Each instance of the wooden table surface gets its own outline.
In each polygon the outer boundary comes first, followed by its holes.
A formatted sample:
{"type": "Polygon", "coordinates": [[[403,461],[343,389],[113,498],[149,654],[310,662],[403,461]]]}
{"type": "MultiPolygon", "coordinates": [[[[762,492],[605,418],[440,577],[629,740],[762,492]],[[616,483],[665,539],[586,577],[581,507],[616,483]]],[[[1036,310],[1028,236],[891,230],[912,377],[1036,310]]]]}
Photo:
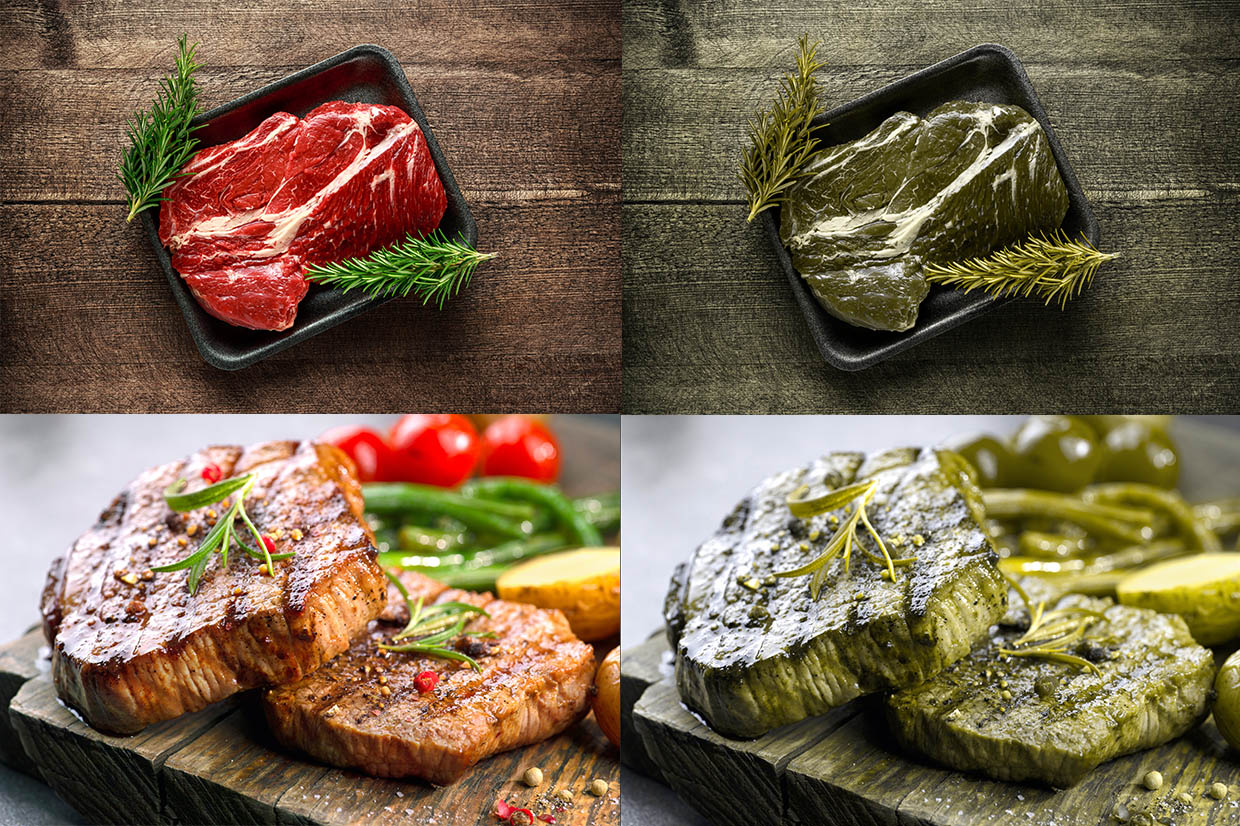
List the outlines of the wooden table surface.
{"type": "Polygon", "coordinates": [[[620,0],[552,0],[487,4],[450,0],[412,4],[290,0],[245,4],[229,0],[14,0],[0,11],[0,268],[0,411],[315,411],[430,409],[561,411],[615,411],[620,402],[619,186],[620,0]],[[114,175],[124,144],[124,119],[133,108],[147,106],[172,61],[180,33],[201,42],[200,100],[209,108],[361,43],[381,44],[399,58],[479,224],[479,247],[500,255],[479,270],[471,287],[440,313],[408,300],[394,301],[236,374],[219,371],[201,360],[141,228],[124,222],[123,192],[114,175]]]}
{"type": "Polygon", "coordinates": [[[1009,0],[866,0],[862,2],[626,0],[623,7],[624,408],[626,412],[1197,412],[1235,411],[1240,395],[1240,147],[1237,137],[1240,6],[1235,0],[1090,0],[1014,3],[1009,0]],[[841,373],[822,361],[760,224],[747,225],[737,173],[747,117],[770,100],[803,32],[822,39],[821,89],[829,109],[982,42],[1003,43],[1020,57],[1101,223],[1101,246],[1124,256],[1101,270],[1093,289],[1062,313],[1031,300],[1010,304],[864,372],[841,373]]]}

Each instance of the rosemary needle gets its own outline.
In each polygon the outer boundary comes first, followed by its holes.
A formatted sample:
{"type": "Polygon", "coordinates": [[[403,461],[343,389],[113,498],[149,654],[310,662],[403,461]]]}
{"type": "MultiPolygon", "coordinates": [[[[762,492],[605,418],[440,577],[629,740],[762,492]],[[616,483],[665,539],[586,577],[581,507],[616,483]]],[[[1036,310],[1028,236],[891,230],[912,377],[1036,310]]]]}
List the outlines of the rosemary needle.
{"type": "Polygon", "coordinates": [[[1045,236],[1030,236],[1026,241],[1007,247],[987,256],[952,263],[927,265],[923,272],[927,281],[960,288],[967,292],[977,288],[995,296],[1009,295],[1038,296],[1045,299],[1048,305],[1057,300],[1061,308],[1090,285],[1099,266],[1107,261],[1117,257],[1118,253],[1102,253],[1084,240],[1072,241],[1061,229],[1045,236]]]}
{"type": "Polygon", "coordinates": [[[783,202],[790,187],[805,175],[805,166],[820,153],[818,140],[812,137],[814,119],[825,110],[818,99],[815,72],[824,64],[817,59],[818,42],[809,45],[807,34],[799,39],[795,70],[783,76],[777,99],[769,109],[760,112],[749,121],[749,146],[745,151],[739,177],[746,188],[749,211],[747,220],[751,223],[758,214],[783,202]]]}
{"type": "Polygon", "coordinates": [[[439,308],[468,284],[479,263],[494,257],[494,253],[481,253],[462,240],[449,240],[441,231],[436,230],[423,237],[407,236],[404,242],[372,252],[368,256],[327,264],[312,265],[304,272],[307,280],[348,291],[358,289],[370,297],[415,295],[421,298],[424,304],[434,302],[439,308]]]}
{"type": "Polygon", "coordinates": [[[479,673],[482,669],[474,658],[451,647],[450,643],[458,637],[469,636],[494,639],[497,635],[493,632],[465,632],[465,625],[473,615],[490,616],[483,608],[461,602],[444,602],[425,606],[423,596],[413,599],[399,577],[384,569],[384,573],[401,594],[410,612],[410,618],[405,628],[393,637],[393,643],[412,638],[411,642],[395,645],[381,643],[380,648],[388,651],[405,652],[464,662],[479,673]]]}
{"type": "Polygon", "coordinates": [[[174,72],[161,80],[159,94],[150,109],[137,111],[127,120],[126,132],[131,142],[121,162],[117,176],[127,190],[128,222],[142,212],[156,206],[163,200],[162,192],[181,175],[180,171],[193,154],[198,141],[189,136],[197,127],[190,124],[198,111],[194,72],[202,66],[195,59],[197,44],[188,45],[184,34],[178,40],[178,50],[174,72]]]}

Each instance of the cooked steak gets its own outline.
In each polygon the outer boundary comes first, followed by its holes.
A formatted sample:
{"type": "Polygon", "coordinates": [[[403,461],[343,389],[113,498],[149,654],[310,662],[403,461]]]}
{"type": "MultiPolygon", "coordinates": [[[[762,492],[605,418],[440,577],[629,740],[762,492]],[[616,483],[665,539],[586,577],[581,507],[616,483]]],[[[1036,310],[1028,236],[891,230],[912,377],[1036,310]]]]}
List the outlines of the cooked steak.
{"type": "Polygon", "coordinates": [[[980,524],[980,497],[964,462],[953,453],[905,448],[876,454],[833,453],[804,466],[771,476],[755,487],[675,575],[665,608],[681,697],[722,734],[751,738],[777,726],[822,713],[861,694],[916,684],[966,654],[1004,612],[1007,596],[995,554],[980,524]],[[894,583],[882,575],[885,570],[854,547],[848,570],[841,556],[830,563],[819,599],[810,598],[809,577],[777,578],[772,575],[798,568],[818,556],[847,515],[843,509],[802,520],[791,515],[787,500],[802,485],[831,491],[868,478],[878,483],[866,512],[894,555],[911,561],[897,569],[894,583]]]}
{"type": "Polygon", "coordinates": [[[458,591],[445,591],[441,585],[407,572],[402,576],[414,598],[465,601],[484,607],[490,616],[472,620],[468,630],[496,632],[497,639],[461,638],[456,644],[478,660],[482,673],[476,673],[466,663],[377,648],[401,629],[408,620],[408,611],[390,602],[388,611],[346,652],[300,682],[266,691],[263,704],[270,727],[280,741],[335,766],[354,768],[379,777],[420,777],[438,784],[451,783],[482,758],[523,745],[538,742],[567,728],[585,715],[595,667],[592,649],[575,637],[561,613],[458,591]],[[437,686],[423,694],[414,679],[427,670],[439,675],[437,686]]]}
{"type": "Polygon", "coordinates": [[[1101,674],[1065,663],[1030,657],[1000,657],[995,649],[1010,646],[1023,629],[997,628],[989,642],[924,684],[895,693],[887,702],[888,718],[899,742],[955,769],[979,771],[1005,781],[1041,781],[1061,788],[1074,784],[1105,760],[1165,743],[1196,725],[1205,715],[1214,674],[1212,653],[1195,643],[1181,618],[1074,595],[1061,600],[1058,607],[1079,606],[1105,611],[1105,620],[1094,623],[1072,653],[1095,663],[1101,674]]]}
{"type": "Polygon", "coordinates": [[[160,210],[159,237],[172,251],[172,262],[206,312],[228,323],[261,330],[284,330],[293,324],[299,303],[309,289],[302,273],[308,265],[364,255],[376,248],[436,229],[446,207],[446,195],[422,130],[403,110],[393,106],[335,101],[321,105],[302,118],[278,111],[241,139],[201,150],[183,167],[183,176],[166,189],[160,210]]]}
{"type": "Polygon", "coordinates": [[[1029,233],[1058,229],[1068,208],[1068,196],[1045,134],[1036,120],[1017,106],[951,101],[922,117],[899,111],[861,139],[833,147],[805,168],[809,176],[792,188],[781,213],[780,233],[796,268],[826,311],[850,324],[880,330],[903,331],[913,326],[929,287],[922,273],[925,263],[941,263],[986,254],[999,247],[1024,239],[1029,233]]]}
{"type": "Polygon", "coordinates": [[[361,491],[348,458],[331,445],[272,441],[247,447],[215,447],[141,473],[52,567],[42,597],[43,628],[52,648],[53,675],[59,695],[99,730],[124,733],[201,708],[243,689],[295,681],[342,651],[385,605],[385,577],[377,564],[373,538],[362,517],[361,491]],[[275,565],[274,577],[260,574],[260,563],[234,550],[225,569],[214,554],[194,595],[188,592],[186,570],[151,574],[148,569],[182,559],[201,540],[214,510],[173,513],[162,498],[164,489],[180,477],[199,482],[203,469],[213,462],[226,477],[252,472],[257,479],[245,506],[259,530],[275,536],[276,551],[297,554],[275,565]]]}

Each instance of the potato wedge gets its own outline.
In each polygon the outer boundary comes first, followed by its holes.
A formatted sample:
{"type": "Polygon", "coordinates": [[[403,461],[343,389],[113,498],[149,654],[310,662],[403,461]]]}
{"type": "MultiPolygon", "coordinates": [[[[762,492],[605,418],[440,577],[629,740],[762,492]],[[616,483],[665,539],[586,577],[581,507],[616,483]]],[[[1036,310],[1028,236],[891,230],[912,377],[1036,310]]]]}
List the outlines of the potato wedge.
{"type": "Polygon", "coordinates": [[[532,604],[542,608],[556,608],[563,612],[577,636],[586,641],[605,639],[618,633],[620,622],[620,548],[585,548],[535,558],[510,568],[497,579],[496,588],[499,597],[506,600],[532,604]]]}
{"type": "Polygon", "coordinates": [[[1240,554],[1232,552],[1196,554],[1151,565],[1124,578],[1115,586],[1120,603],[1181,615],[1199,644],[1216,645],[1240,636],[1240,554]]]}

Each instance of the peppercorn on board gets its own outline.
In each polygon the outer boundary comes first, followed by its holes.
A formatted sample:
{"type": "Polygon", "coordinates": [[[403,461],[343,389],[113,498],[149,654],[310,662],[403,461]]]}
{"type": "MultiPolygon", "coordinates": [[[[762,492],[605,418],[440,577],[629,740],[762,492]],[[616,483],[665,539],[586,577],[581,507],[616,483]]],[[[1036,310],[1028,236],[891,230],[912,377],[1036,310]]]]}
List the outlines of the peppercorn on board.
{"type": "MultiPolygon", "coordinates": [[[[238,695],[194,713],[153,725],[132,736],[110,736],[96,731],[58,700],[50,677],[47,644],[39,628],[0,648],[0,713],[0,747],[0,762],[44,780],[89,821],[103,823],[296,823],[300,824],[411,823],[445,826],[498,822],[493,814],[500,798],[570,826],[619,826],[620,756],[596,724],[593,713],[554,738],[483,760],[455,784],[438,788],[421,781],[381,779],[326,766],[281,747],[269,731],[256,693],[238,695]],[[540,767],[545,779],[534,789],[522,784],[521,777],[531,767],[540,767]],[[607,783],[607,793],[596,797],[585,791],[596,778],[607,783]],[[552,794],[565,787],[574,793],[570,803],[557,802],[552,794]]],[[[593,493],[618,487],[619,435],[616,429],[567,418],[556,426],[564,452],[562,485],[569,495],[593,493]]],[[[599,661],[617,644],[614,638],[595,644],[595,661],[599,661]]]]}
{"type": "MultiPolygon", "coordinates": [[[[769,732],[756,740],[732,740],[720,736],[683,707],[671,668],[671,653],[663,634],[622,653],[622,727],[631,737],[625,741],[624,763],[666,782],[682,798],[716,822],[731,822],[738,812],[763,812],[762,823],[835,825],[834,824],[1103,826],[1132,820],[1144,811],[1154,820],[1179,826],[1220,826],[1240,822],[1240,754],[1228,748],[1211,718],[1172,742],[1101,764],[1070,789],[998,781],[945,768],[900,749],[884,719],[884,701],[880,695],[852,702],[817,717],[769,732]],[[1141,784],[1148,771],[1160,771],[1164,783],[1154,792],[1141,784]],[[1211,785],[1219,781],[1229,788],[1224,801],[1210,796],[1211,785]],[[1118,805],[1127,812],[1127,821],[1113,817],[1118,805]]],[[[1217,496],[1233,477],[1240,447],[1223,432],[1182,421],[1177,432],[1186,474],[1180,488],[1191,500],[1217,496]]],[[[1230,649],[1215,649],[1215,664],[1222,663],[1230,649]]]]}

